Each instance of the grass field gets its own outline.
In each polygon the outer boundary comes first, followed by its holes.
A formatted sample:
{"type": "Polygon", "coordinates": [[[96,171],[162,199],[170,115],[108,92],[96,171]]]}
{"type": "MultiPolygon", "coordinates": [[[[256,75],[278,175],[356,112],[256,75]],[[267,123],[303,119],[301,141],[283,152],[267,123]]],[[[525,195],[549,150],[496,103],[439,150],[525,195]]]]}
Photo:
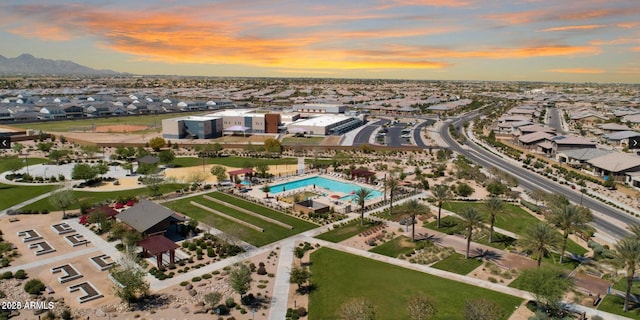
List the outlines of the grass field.
{"type": "MultiPolygon", "coordinates": [[[[268,217],[272,218],[290,225],[295,229],[288,229],[249,215],[226,206],[205,199],[201,196],[194,196],[183,199],[169,202],[163,204],[171,209],[196,219],[199,221],[221,230],[255,246],[262,246],[316,227],[317,225],[298,219],[240,199],[235,198],[231,199],[230,203],[268,217]],[[228,215],[242,220],[264,229],[263,233],[226,219],[208,211],[194,206],[189,203],[192,201],[199,203],[215,210],[220,211],[228,215]]],[[[227,201],[229,196],[214,192],[206,195],[216,198],[227,201]]]]}
{"type": "Polygon", "coordinates": [[[410,237],[404,236],[400,236],[393,239],[375,247],[368,251],[391,257],[396,258],[402,255],[413,252],[417,244],[412,242],[410,237]]]}
{"type": "MultiPolygon", "coordinates": [[[[499,213],[496,217],[495,226],[502,229],[518,234],[523,234],[531,224],[539,222],[539,220],[523,209],[515,204],[505,203],[505,212],[499,213]]],[[[489,222],[489,216],[484,209],[484,203],[480,202],[447,202],[443,204],[443,209],[458,213],[465,207],[475,207],[481,212],[485,213],[485,221],[489,222]]]]}
{"type": "MultiPolygon", "coordinates": [[[[205,163],[210,164],[222,165],[237,168],[244,168],[247,164],[254,166],[254,167],[259,164],[276,165],[286,164],[291,165],[297,165],[297,159],[293,158],[269,159],[238,157],[231,156],[231,157],[206,158],[205,163]]],[[[178,157],[171,163],[176,167],[183,167],[202,166],[202,158],[190,157],[178,157]]]]}
{"type": "Polygon", "coordinates": [[[363,232],[368,229],[373,227],[376,225],[369,223],[365,222],[362,226],[360,220],[355,220],[346,224],[334,229],[319,235],[316,238],[327,241],[337,243],[343,241],[363,232]]]}
{"type": "Polygon", "coordinates": [[[0,183],[0,210],[4,210],[22,202],[31,199],[40,195],[52,191],[59,186],[53,185],[37,185],[31,186],[13,185],[9,185],[0,183]]]}
{"type": "Polygon", "coordinates": [[[435,268],[455,273],[465,275],[469,273],[474,270],[481,265],[482,265],[482,261],[478,259],[466,259],[464,255],[455,253],[431,266],[435,268]]]}
{"type": "Polygon", "coordinates": [[[73,130],[89,129],[93,126],[120,125],[132,125],[153,126],[160,127],[162,119],[174,118],[174,117],[191,115],[204,113],[201,111],[197,112],[171,113],[151,115],[116,117],[104,118],[89,118],[73,120],[59,121],[41,121],[29,123],[10,125],[17,128],[41,130],[45,132],[67,132],[73,130]]]}
{"type": "MultiPolygon", "coordinates": [[[[102,192],[80,191],[74,190],[73,195],[76,200],[69,210],[74,210],[79,209],[82,203],[93,204],[109,200],[115,200],[119,195],[124,196],[134,196],[147,195],[149,191],[145,188],[139,188],[141,189],[124,190],[120,191],[102,192]]],[[[48,199],[43,199],[34,203],[24,207],[23,209],[36,210],[41,210],[46,209],[52,211],[59,210],[51,205],[48,199]]],[[[160,191],[164,194],[174,192],[186,186],[185,184],[166,184],[161,186],[160,191]]]]}
{"type": "MultiPolygon", "coordinates": [[[[15,156],[11,156],[13,157],[1,157],[0,160],[0,173],[7,171],[16,163],[21,164],[23,168],[24,166],[24,157],[19,158],[15,156]]],[[[49,160],[44,158],[29,158],[28,157],[27,162],[30,166],[33,165],[45,163],[49,163],[49,160]]]]}
{"type": "Polygon", "coordinates": [[[336,311],[343,302],[352,298],[364,297],[370,301],[375,307],[377,319],[409,319],[406,309],[406,303],[412,295],[423,294],[431,298],[436,302],[437,313],[432,319],[464,319],[464,304],[465,300],[483,297],[494,301],[506,312],[504,319],[508,319],[515,307],[519,306],[523,299],[407,269],[326,248],[322,248],[311,254],[311,269],[312,277],[311,281],[314,288],[310,295],[309,308],[309,319],[317,320],[336,319],[336,311]]]}

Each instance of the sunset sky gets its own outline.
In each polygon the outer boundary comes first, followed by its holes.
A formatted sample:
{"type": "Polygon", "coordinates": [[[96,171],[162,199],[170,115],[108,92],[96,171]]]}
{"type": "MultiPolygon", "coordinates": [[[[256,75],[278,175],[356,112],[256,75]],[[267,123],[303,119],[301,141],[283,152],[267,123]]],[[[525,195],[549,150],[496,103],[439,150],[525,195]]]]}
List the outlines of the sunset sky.
{"type": "Polygon", "coordinates": [[[461,80],[515,80],[581,82],[640,82],[640,1],[632,0],[315,0],[215,1],[211,0],[119,1],[96,0],[80,2],[11,0],[0,2],[0,54],[8,58],[28,53],[40,58],[70,60],[94,68],[141,74],[165,74],[219,76],[369,78],[461,80]]]}

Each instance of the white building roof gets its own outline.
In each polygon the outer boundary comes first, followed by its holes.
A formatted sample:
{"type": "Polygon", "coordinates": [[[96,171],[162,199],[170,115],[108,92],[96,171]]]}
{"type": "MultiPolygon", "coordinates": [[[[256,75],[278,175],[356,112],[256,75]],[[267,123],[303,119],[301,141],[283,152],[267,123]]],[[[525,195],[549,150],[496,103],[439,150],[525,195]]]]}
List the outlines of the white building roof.
{"type": "Polygon", "coordinates": [[[335,123],[351,118],[346,116],[328,115],[324,115],[322,116],[316,117],[303,120],[294,122],[289,125],[290,126],[328,126],[335,123]]]}

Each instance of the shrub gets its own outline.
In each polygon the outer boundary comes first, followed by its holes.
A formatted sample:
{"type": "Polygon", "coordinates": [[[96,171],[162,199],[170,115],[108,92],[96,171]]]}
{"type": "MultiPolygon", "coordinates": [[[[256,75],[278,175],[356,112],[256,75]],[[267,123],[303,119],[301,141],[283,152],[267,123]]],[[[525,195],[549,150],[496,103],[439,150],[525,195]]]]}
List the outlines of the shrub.
{"type": "Polygon", "coordinates": [[[13,273],[11,271],[7,271],[3,273],[1,278],[4,279],[9,279],[13,278],[13,273]]]}
{"type": "Polygon", "coordinates": [[[202,277],[202,279],[208,279],[212,278],[212,275],[210,274],[203,274],[202,277]]]}
{"type": "Polygon", "coordinates": [[[36,279],[32,279],[25,284],[24,289],[26,293],[37,295],[41,294],[41,292],[45,290],[45,286],[40,280],[36,279]]]}
{"type": "Polygon", "coordinates": [[[27,277],[27,275],[25,271],[21,269],[15,272],[14,277],[16,279],[26,279],[27,277]]]}
{"type": "Polygon", "coordinates": [[[233,298],[228,298],[225,300],[225,304],[228,308],[232,308],[236,306],[236,304],[233,298]]]}
{"type": "Polygon", "coordinates": [[[189,282],[187,281],[183,281],[178,285],[185,287],[183,286],[187,286],[189,282]]]}
{"type": "Polygon", "coordinates": [[[308,314],[307,310],[303,307],[300,307],[295,310],[295,311],[299,317],[303,317],[307,315],[308,314]]]}
{"type": "Polygon", "coordinates": [[[197,282],[201,281],[202,278],[197,276],[192,278],[192,282],[197,282]]]}

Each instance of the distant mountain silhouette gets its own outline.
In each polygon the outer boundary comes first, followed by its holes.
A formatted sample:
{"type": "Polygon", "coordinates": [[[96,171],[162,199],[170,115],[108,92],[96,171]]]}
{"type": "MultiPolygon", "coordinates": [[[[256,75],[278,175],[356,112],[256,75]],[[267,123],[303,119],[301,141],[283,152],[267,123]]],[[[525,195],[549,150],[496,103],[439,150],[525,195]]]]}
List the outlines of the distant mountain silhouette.
{"type": "Polygon", "coordinates": [[[23,54],[15,58],[7,58],[1,55],[0,56],[0,74],[13,74],[36,75],[114,75],[120,73],[110,70],[98,70],[83,66],[71,61],[63,60],[55,60],[36,58],[29,54],[23,54]]]}

